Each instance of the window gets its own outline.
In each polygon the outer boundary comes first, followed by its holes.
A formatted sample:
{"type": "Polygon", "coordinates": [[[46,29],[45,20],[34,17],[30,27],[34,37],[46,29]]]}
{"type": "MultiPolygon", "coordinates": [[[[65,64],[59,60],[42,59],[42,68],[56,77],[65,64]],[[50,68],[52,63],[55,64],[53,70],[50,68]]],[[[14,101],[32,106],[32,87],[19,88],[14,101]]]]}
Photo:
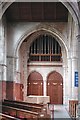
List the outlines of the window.
{"type": "Polygon", "coordinates": [[[40,35],[39,37],[34,40],[30,47],[29,60],[28,59],[29,63],[31,61],[61,61],[61,48],[59,44],[54,38],[53,36],[49,35],[40,35]]]}

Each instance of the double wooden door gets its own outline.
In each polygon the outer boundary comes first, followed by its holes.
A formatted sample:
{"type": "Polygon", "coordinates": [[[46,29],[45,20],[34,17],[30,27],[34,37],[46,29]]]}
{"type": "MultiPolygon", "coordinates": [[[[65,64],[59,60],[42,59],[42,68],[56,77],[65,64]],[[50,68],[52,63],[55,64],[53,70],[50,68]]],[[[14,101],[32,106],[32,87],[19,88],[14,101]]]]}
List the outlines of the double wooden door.
{"type": "Polygon", "coordinates": [[[47,95],[50,96],[50,103],[55,104],[63,104],[63,84],[62,77],[59,73],[55,72],[51,73],[48,77],[47,84],[47,95]]]}
{"type": "Polygon", "coordinates": [[[28,95],[40,95],[38,96],[43,95],[43,83],[42,76],[37,72],[33,72],[33,74],[32,72],[28,78],[28,81],[27,88],[28,86],[27,91],[28,95]]]}

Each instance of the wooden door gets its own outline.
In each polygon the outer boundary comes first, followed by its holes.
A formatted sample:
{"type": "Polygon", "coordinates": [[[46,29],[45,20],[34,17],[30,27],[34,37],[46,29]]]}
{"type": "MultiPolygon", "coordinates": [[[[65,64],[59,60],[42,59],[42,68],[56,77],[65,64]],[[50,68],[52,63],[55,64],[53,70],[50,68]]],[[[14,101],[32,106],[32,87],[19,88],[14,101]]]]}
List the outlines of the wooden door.
{"type": "Polygon", "coordinates": [[[37,72],[33,72],[29,75],[28,80],[28,90],[27,88],[28,92],[28,95],[43,95],[43,83],[42,76],[37,72]]]}
{"type": "Polygon", "coordinates": [[[50,96],[50,103],[55,104],[63,104],[63,82],[62,77],[59,73],[55,72],[51,72],[53,73],[49,74],[47,82],[47,95],[50,96]]]}

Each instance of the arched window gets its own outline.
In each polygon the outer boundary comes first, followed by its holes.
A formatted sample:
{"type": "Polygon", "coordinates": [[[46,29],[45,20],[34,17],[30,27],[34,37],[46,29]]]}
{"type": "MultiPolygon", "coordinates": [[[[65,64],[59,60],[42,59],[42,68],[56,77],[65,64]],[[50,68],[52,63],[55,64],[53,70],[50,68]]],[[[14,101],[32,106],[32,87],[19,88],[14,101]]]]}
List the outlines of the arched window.
{"type": "Polygon", "coordinates": [[[54,38],[53,36],[49,35],[40,35],[39,37],[34,40],[30,47],[29,59],[29,63],[31,61],[61,61],[61,48],[59,44],[54,38]]]}

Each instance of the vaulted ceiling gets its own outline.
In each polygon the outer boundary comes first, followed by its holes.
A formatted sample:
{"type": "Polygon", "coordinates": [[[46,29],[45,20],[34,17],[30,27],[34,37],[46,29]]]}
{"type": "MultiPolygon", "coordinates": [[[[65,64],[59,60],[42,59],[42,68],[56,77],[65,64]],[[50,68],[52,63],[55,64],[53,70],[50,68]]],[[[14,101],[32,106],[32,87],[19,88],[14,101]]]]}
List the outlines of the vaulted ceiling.
{"type": "Polygon", "coordinates": [[[68,12],[64,5],[62,3],[58,2],[43,2],[45,3],[41,2],[16,2],[14,3],[8,8],[6,12],[6,16],[8,21],[20,21],[35,22],[67,22],[68,20],[68,12]]]}

